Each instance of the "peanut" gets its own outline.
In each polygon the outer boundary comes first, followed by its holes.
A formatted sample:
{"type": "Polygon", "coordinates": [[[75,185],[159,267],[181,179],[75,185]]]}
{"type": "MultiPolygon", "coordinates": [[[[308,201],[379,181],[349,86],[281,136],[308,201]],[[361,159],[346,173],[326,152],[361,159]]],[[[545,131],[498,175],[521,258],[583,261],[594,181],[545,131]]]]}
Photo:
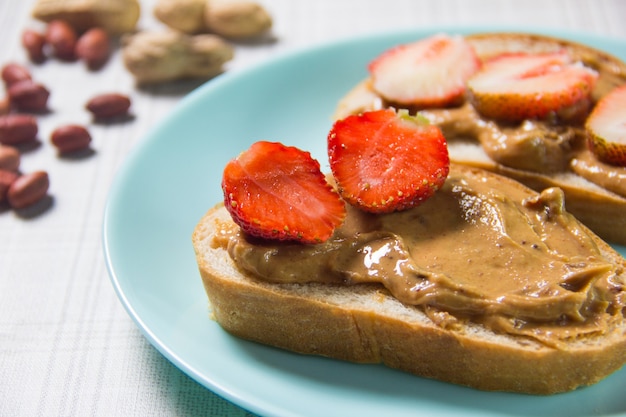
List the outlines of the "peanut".
{"type": "Polygon", "coordinates": [[[238,39],[257,37],[267,32],[272,27],[272,18],[265,8],[260,4],[252,0],[158,0],[153,12],[157,18],[171,28],[187,33],[213,33],[227,38],[238,39]]]}
{"type": "Polygon", "coordinates": [[[20,81],[29,80],[33,80],[30,71],[24,66],[20,64],[16,63],[9,63],[4,65],[1,72],[1,76],[4,83],[7,88],[14,84],[20,81]]]}
{"type": "Polygon", "coordinates": [[[41,112],[47,110],[47,102],[50,94],[46,87],[31,80],[24,80],[12,84],[8,89],[8,95],[10,100],[11,106],[15,108],[19,111],[32,112],[41,112]]]}
{"type": "Polygon", "coordinates": [[[13,171],[6,170],[0,169],[0,203],[7,202],[7,197],[8,191],[13,183],[14,183],[19,176],[19,174],[13,171]]]}
{"type": "Polygon", "coordinates": [[[74,152],[88,148],[91,141],[91,136],[89,132],[85,127],[78,125],[64,125],[66,126],[59,127],[54,130],[51,135],[51,142],[58,150],[62,154],[74,152]]]}
{"type": "Polygon", "coordinates": [[[8,114],[10,111],[10,102],[9,98],[5,96],[6,97],[0,97],[0,116],[8,114]]]}
{"type": "Polygon", "coordinates": [[[155,6],[154,11],[155,17],[171,28],[187,33],[197,33],[205,31],[204,11],[206,0],[159,0],[155,6]]]}
{"type": "Polygon", "coordinates": [[[131,101],[129,97],[118,93],[109,93],[107,94],[102,94],[94,97],[87,102],[86,109],[92,113],[96,119],[109,119],[127,115],[131,104],[131,101]]]}
{"type": "Polygon", "coordinates": [[[222,72],[224,64],[233,58],[233,47],[217,36],[208,34],[188,35],[172,30],[159,32],[155,31],[144,31],[125,38],[122,52],[124,63],[139,84],[155,83],[187,78],[211,78],[222,72]]]}
{"type": "Polygon", "coordinates": [[[268,31],[272,25],[272,19],[270,15],[259,3],[248,0],[208,0],[205,7],[204,18],[206,26],[210,32],[223,36],[227,38],[238,39],[257,37],[268,31]]]}
{"type": "Polygon", "coordinates": [[[25,29],[22,34],[22,44],[31,62],[36,63],[43,63],[46,59],[45,51],[44,49],[46,42],[45,35],[41,33],[31,29],[25,29]]]}
{"type": "Polygon", "coordinates": [[[54,20],[63,20],[69,23],[77,32],[81,33],[93,27],[100,27],[112,35],[116,35],[133,32],[140,17],[140,4],[138,0],[37,0],[32,11],[33,17],[44,22],[50,22],[54,20]]]}
{"type": "Polygon", "coordinates": [[[100,28],[92,28],[79,37],[76,46],[76,55],[79,59],[83,60],[90,70],[98,70],[106,63],[110,56],[111,52],[111,44],[109,36],[106,31],[100,28]]]}
{"type": "Polygon", "coordinates": [[[11,171],[16,172],[19,168],[21,157],[19,151],[13,147],[0,145],[0,170],[11,171]]]}
{"type": "Polygon", "coordinates": [[[38,128],[37,120],[32,115],[16,114],[7,114],[9,115],[0,116],[0,144],[7,145],[17,145],[30,142],[36,139],[38,128]]]}
{"type": "Polygon", "coordinates": [[[45,35],[46,43],[51,47],[53,55],[62,60],[71,61],[75,59],[75,50],[77,39],[77,34],[73,27],[63,20],[53,20],[48,24],[45,35]]]}
{"type": "Polygon", "coordinates": [[[20,176],[12,182],[7,192],[7,199],[11,207],[15,209],[20,209],[31,205],[37,202],[47,195],[49,187],[49,177],[46,171],[36,171],[31,173],[25,174],[20,176]]]}

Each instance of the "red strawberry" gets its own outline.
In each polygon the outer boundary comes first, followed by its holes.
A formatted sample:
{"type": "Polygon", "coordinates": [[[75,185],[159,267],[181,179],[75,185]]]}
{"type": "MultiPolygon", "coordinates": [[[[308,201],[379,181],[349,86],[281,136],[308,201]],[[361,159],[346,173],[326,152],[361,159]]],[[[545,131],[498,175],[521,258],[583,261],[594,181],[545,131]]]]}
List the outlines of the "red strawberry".
{"type": "Polygon", "coordinates": [[[377,213],[383,213],[406,209],[417,205],[431,196],[444,183],[449,171],[449,158],[446,141],[440,129],[417,117],[408,116],[407,111],[396,113],[392,108],[353,115],[335,123],[328,137],[328,147],[330,166],[338,186],[339,192],[346,201],[366,211],[377,213]]]}
{"type": "Polygon", "coordinates": [[[225,205],[235,222],[248,234],[267,239],[299,241],[303,243],[317,243],[325,241],[332,235],[335,228],[341,224],[345,216],[345,204],[327,182],[320,169],[320,164],[311,157],[310,153],[274,142],[259,141],[227,164],[223,173],[222,185],[225,205]]]}
{"type": "Polygon", "coordinates": [[[622,86],[614,89],[605,96],[599,101],[587,120],[586,127],[589,147],[599,159],[610,164],[621,166],[626,166],[626,86],[622,86]]]}
{"type": "Polygon", "coordinates": [[[461,36],[452,37],[444,34],[440,34],[409,44],[401,45],[388,50],[371,62],[368,68],[371,75],[374,90],[387,100],[397,104],[421,107],[441,107],[457,103],[463,99],[465,92],[467,79],[479,69],[480,62],[471,45],[461,36]]]}
{"type": "Polygon", "coordinates": [[[501,55],[485,63],[481,70],[468,80],[469,97],[476,110],[485,117],[508,121],[518,121],[535,118],[542,119],[554,115],[575,117],[588,110],[590,96],[598,76],[596,72],[573,61],[566,51],[553,53],[537,54],[518,53],[501,55]]]}

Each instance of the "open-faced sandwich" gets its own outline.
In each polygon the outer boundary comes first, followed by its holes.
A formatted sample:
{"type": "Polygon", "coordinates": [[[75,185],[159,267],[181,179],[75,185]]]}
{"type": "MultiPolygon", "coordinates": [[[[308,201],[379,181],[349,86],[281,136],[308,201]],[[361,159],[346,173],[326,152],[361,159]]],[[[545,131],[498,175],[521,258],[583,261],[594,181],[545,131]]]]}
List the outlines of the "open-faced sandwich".
{"type": "MultiPolygon", "coordinates": [[[[526,51],[542,38],[520,36],[521,42],[500,34],[501,48],[486,35],[464,38],[440,36],[425,40],[432,62],[469,60],[453,97],[443,101],[431,94],[427,104],[394,96],[395,106],[374,91],[375,79],[364,82],[340,107],[349,110],[337,118],[326,138],[330,171],[326,176],[308,152],[276,142],[259,141],[226,164],[221,182],[225,200],[209,210],[196,226],[192,238],[199,269],[215,320],[227,331],[239,337],[301,353],[364,363],[380,363],[421,376],[482,389],[540,394],[564,392],[595,383],[623,366],[626,360],[626,260],[568,211],[569,194],[554,185],[535,191],[517,181],[493,172],[505,170],[493,161],[478,167],[451,161],[449,130],[443,119],[453,112],[475,113],[464,124],[494,124],[493,129],[506,129],[501,121],[493,122],[474,109],[484,83],[467,93],[467,83],[484,72],[486,55],[519,59],[513,69],[534,58],[509,53],[516,46],[526,51]],[[353,100],[357,95],[368,96],[367,101],[353,100]],[[366,107],[345,106],[357,102],[366,107]],[[439,55],[443,49],[453,55],[439,55]]],[[[588,112],[596,105],[597,68],[589,69],[578,63],[575,70],[591,85],[586,97],[545,115],[528,115],[528,123],[567,142],[566,149],[578,149],[588,112]],[[571,128],[573,137],[555,135],[571,128]]],[[[385,56],[391,56],[392,73],[412,63],[411,56],[395,49],[374,61],[373,67],[387,65],[385,56]]],[[[606,130],[604,122],[587,128],[612,145],[614,129],[606,130]]],[[[526,74],[560,69],[561,55],[526,74]]],[[[622,197],[603,189],[599,194],[619,202],[622,197]]],[[[442,77],[447,97],[452,90],[447,82],[455,73],[442,77]]],[[[554,175],[518,168],[509,169],[549,177],[554,175]]],[[[415,81],[437,73],[427,68],[415,81]]],[[[404,95],[402,85],[390,89],[404,95]]],[[[600,118],[612,112],[599,110],[600,118]]],[[[564,54],[565,47],[551,55],[564,54]]]]}

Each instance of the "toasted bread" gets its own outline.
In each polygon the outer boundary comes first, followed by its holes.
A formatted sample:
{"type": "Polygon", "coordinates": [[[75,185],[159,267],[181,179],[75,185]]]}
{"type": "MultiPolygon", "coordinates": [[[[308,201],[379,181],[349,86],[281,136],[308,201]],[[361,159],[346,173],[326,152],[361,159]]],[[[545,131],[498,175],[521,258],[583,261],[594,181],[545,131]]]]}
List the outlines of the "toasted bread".
{"type": "MultiPolygon", "coordinates": [[[[543,394],[563,392],[594,383],[620,368],[626,360],[626,321],[623,309],[619,309],[604,332],[569,338],[563,343],[551,346],[531,338],[493,330],[472,320],[465,321],[459,326],[446,326],[436,322],[423,306],[406,305],[394,298],[382,285],[367,283],[349,285],[311,282],[303,283],[274,283],[243,271],[233,260],[224,246],[216,243],[222,230],[235,226],[222,203],[209,210],[196,226],[192,239],[200,272],[215,320],[227,331],[238,337],[300,353],[318,355],[361,363],[379,363],[424,377],[465,385],[478,389],[543,394]]],[[[614,250],[581,224],[581,229],[588,234],[604,258],[616,266],[615,282],[625,282],[626,261],[614,250]]],[[[457,166],[455,172],[466,173],[502,183],[502,189],[522,190],[532,196],[536,193],[513,180],[476,168],[457,166]]]]}
{"type": "MultiPolygon", "coordinates": [[[[626,244],[626,196],[582,176],[566,161],[563,167],[555,167],[547,172],[538,172],[508,165],[491,158],[476,138],[450,137],[448,143],[451,160],[455,162],[482,168],[511,177],[538,191],[548,187],[556,186],[565,190],[567,209],[603,239],[620,244],[626,244]]],[[[598,71],[600,76],[592,94],[594,103],[612,89],[626,83],[626,64],[616,57],[588,46],[568,40],[533,34],[515,33],[485,33],[468,35],[465,38],[471,43],[479,57],[483,61],[503,53],[516,52],[528,52],[532,53],[549,52],[565,49],[577,60],[598,71]]],[[[372,87],[370,78],[359,83],[339,101],[334,118],[339,119],[351,114],[392,106],[377,94],[372,87]]],[[[584,132],[578,125],[577,130],[578,137],[576,146],[584,146],[584,132]]],[[[626,168],[607,167],[615,170],[616,175],[626,176],[626,168]]]]}

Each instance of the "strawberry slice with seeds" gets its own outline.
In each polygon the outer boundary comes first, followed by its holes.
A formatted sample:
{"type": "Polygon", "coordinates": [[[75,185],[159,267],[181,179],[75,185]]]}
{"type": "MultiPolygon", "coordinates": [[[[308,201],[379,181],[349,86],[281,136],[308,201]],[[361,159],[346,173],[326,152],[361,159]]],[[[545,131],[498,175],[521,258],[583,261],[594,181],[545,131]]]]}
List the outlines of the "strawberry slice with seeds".
{"type": "Polygon", "coordinates": [[[416,116],[411,116],[405,111],[395,112],[392,108],[353,115],[335,122],[328,136],[328,149],[330,166],[341,195],[347,202],[365,211],[376,213],[385,213],[407,209],[418,205],[434,194],[445,181],[449,172],[449,158],[446,140],[439,128],[416,116]]]}
{"type": "Polygon", "coordinates": [[[539,54],[519,53],[501,55],[485,63],[481,69],[468,80],[468,95],[476,110],[485,117],[512,122],[528,119],[543,119],[553,116],[572,118],[579,117],[582,112],[585,116],[591,101],[590,96],[598,77],[597,73],[593,70],[573,61],[566,51],[539,54]]]}
{"type": "Polygon", "coordinates": [[[464,98],[467,79],[479,69],[480,62],[473,48],[463,37],[438,34],[416,42],[397,46],[383,53],[370,63],[368,67],[372,80],[373,89],[387,100],[393,103],[424,108],[431,107],[442,107],[459,103],[464,98]]]}
{"type": "Polygon", "coordinates": [[[294,241],[305,243],[319,243],[328,239],[342,222],[345,216],[345,204],[328,183],[320,169],[320,164],[307,152],[275,142],[260,141],[255,143],[236,158],[228,162],[223,172],[222,185],[225,206],[236,224],[247,234],[266,239],[294,241]]]}
{"type": "Polygon", "coordinates": [[[593,153],[601,160],[612,165],[622,166],[626,166],[626,86],[622,86],[614,89],[601,99],[598,102],[587,120],[586,125],[588,144],[593,153]]]}

